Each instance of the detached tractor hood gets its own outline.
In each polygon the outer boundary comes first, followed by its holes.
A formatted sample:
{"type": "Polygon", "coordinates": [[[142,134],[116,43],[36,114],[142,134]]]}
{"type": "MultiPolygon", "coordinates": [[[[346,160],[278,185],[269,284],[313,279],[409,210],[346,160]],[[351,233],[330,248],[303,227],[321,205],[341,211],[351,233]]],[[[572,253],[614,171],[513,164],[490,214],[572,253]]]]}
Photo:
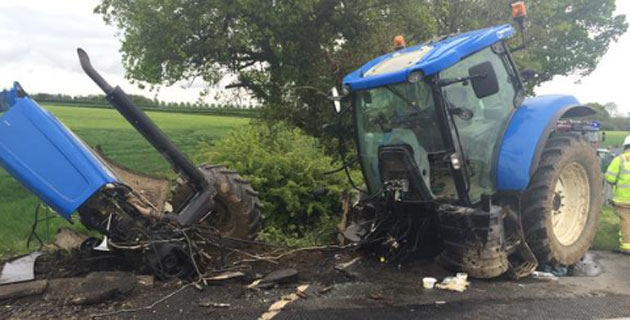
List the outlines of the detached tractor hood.
{"type": "Polygon", "coordinates": [[[464,58],[498,41],[511,37],[515,32],[511,25],[506,24],[493,27],[450,36],[446,36],[421,44],[386,54],[367,63],[344,78],[343,84],[349,86],[351,90],[360,90],[369,89],[385,85],[402,82],[407,80],[409,73],[419,71],[428,76],[435,74],[455,64],[464,58]]]}
{"type": "Polygon", "coordinates": [[[0,92],[0,164],[17,180],[63,217],[67,219],[86,201],[106,184],[119,181],[116,177],[92,152],[88,147],[50,112],[40,106],[26,94],[16,81],[11,89],[0,92]]]}

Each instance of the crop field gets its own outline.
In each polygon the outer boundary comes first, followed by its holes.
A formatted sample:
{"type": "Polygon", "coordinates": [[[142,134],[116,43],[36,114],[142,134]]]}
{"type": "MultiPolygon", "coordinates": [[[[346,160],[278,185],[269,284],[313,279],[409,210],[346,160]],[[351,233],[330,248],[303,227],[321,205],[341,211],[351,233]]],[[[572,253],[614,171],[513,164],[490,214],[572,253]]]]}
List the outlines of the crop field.
{"type": "Polygon", "coordinates": [[[617,146],[621,147],[623,143],[623,141],[627,135],[630,135],[630,132],[620,131],[607,131],[606,134],[606,140],[604,141],[604,145],[607,146],[617,146]]]}
{"type": "Polygon", "coordinates": [[[620,145],[622,144],[624,139],[628,134],[628,132],[618,131],[610,131],[606,132],[606,139],[604,143],[604,145],[609,146],[620,145]]]}
{"type": "MultiPolygon", "coordinates": [[[[115,110],[74,107],[63,107],[47,106],[54,114],[90,146],[101,145],[106,154],[114,160],[130,168],[150,173],[169,175],[169,166],[153,148],[115,110]]],[[[0,240],[0,257],[26,250],[25,242],[30,232],[35,209],[39,201],[0,167],[0,240]]],[[[235,127],[246,124],[251,120],[246,118],[172,113],[150,112],[148,114],[173,141],[183,151],[193,160],[197,154],[200,142],[213,140],[223,136],[235,127]]],[[[45,240],[53,239],[58,226],[70,226],[68,222],[59,217],[55,217],[49,223],[41,222],[38,228],[38,234],[45,240]]],[[[37,248],[38,242],[32,244],[37,248]]]]}

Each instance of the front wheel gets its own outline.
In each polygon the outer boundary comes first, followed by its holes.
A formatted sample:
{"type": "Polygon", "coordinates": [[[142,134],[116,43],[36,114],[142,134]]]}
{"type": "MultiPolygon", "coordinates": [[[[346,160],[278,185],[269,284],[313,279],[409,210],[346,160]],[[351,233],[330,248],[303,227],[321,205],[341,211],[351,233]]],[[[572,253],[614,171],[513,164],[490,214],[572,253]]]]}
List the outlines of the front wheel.
{"type": "Polygon", "coordinates": [[[572,265],[579,261],[590,247],[597,231],[602,203],[602,179],[599,162],[594,149],[579,134],[553,134],[544,149],[538,166],[523,197],[522,205],[523,225],[526,240],[541,264],[550,263],[559,263],[563,265],[572,265]]]}

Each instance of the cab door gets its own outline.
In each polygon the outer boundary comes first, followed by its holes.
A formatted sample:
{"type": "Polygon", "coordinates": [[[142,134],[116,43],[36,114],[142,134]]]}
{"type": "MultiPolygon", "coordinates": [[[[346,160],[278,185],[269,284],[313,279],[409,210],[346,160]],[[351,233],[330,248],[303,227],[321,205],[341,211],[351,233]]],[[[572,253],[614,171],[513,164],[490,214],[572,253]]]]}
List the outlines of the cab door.
{"type": "Polygon", "coordinates": [[[470,76],[471,69],[485,62],[489,62],[494,70],[498,83],[498,91],[488,96],[479,98],[475,92],[474,87],[469,81],[457,83],[441,88],[448,110],[464,109],[472,112],[473,116],[469,120],[452,114],[453,132],[455,137],[459,136],[467,167],[469,199],[473,203],[478,202],[483,194],[490,195],[496,192],[494,176],[494,169],[497,152],[500,141],[511,114],[517,106],[519,98],[520,81],[510,61],[509,54],[501,41],[494,45],[479,51],[440,73],[440,79],[449,79],[470,76]]]}

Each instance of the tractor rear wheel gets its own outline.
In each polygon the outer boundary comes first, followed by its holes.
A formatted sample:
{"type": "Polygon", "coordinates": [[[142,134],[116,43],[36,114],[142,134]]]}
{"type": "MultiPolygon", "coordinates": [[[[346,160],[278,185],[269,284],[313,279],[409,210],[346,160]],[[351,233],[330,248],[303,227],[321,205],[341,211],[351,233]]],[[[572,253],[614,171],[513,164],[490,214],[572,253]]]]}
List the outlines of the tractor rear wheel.
{"type": "MultiPolygon", "coordinates": [[[[255,192],[249,181],[245,180],[235,171],[230,170],[222,166],[204,165],[199,168],[207,180],[211,184],[215,187],[217,193],[214,199],[214,207],[209,215],[201,219],[201,223],[207,224],[218,229],[222,237],[249,240],[253,240],[256,236],[260,228],[261,211],[262,205],[258,197],[258,193],[255,192]]],[[[184,200],[186,200],[192,191],[186,184],[178,184],[173,194],[173,208],[179,208],[184,200]]]]}
{"type": "Polygon", "coordinates": [[[552,134],[544,149],[538,166],[523,197],[522,206],[522,220],[526,241],[541,264],[552,263],[552,264],[573,265],[583,257],[591,245],[597,231],[602,203],[602,177],[598,158],[592,146],[578,134],[552,134]]]}

